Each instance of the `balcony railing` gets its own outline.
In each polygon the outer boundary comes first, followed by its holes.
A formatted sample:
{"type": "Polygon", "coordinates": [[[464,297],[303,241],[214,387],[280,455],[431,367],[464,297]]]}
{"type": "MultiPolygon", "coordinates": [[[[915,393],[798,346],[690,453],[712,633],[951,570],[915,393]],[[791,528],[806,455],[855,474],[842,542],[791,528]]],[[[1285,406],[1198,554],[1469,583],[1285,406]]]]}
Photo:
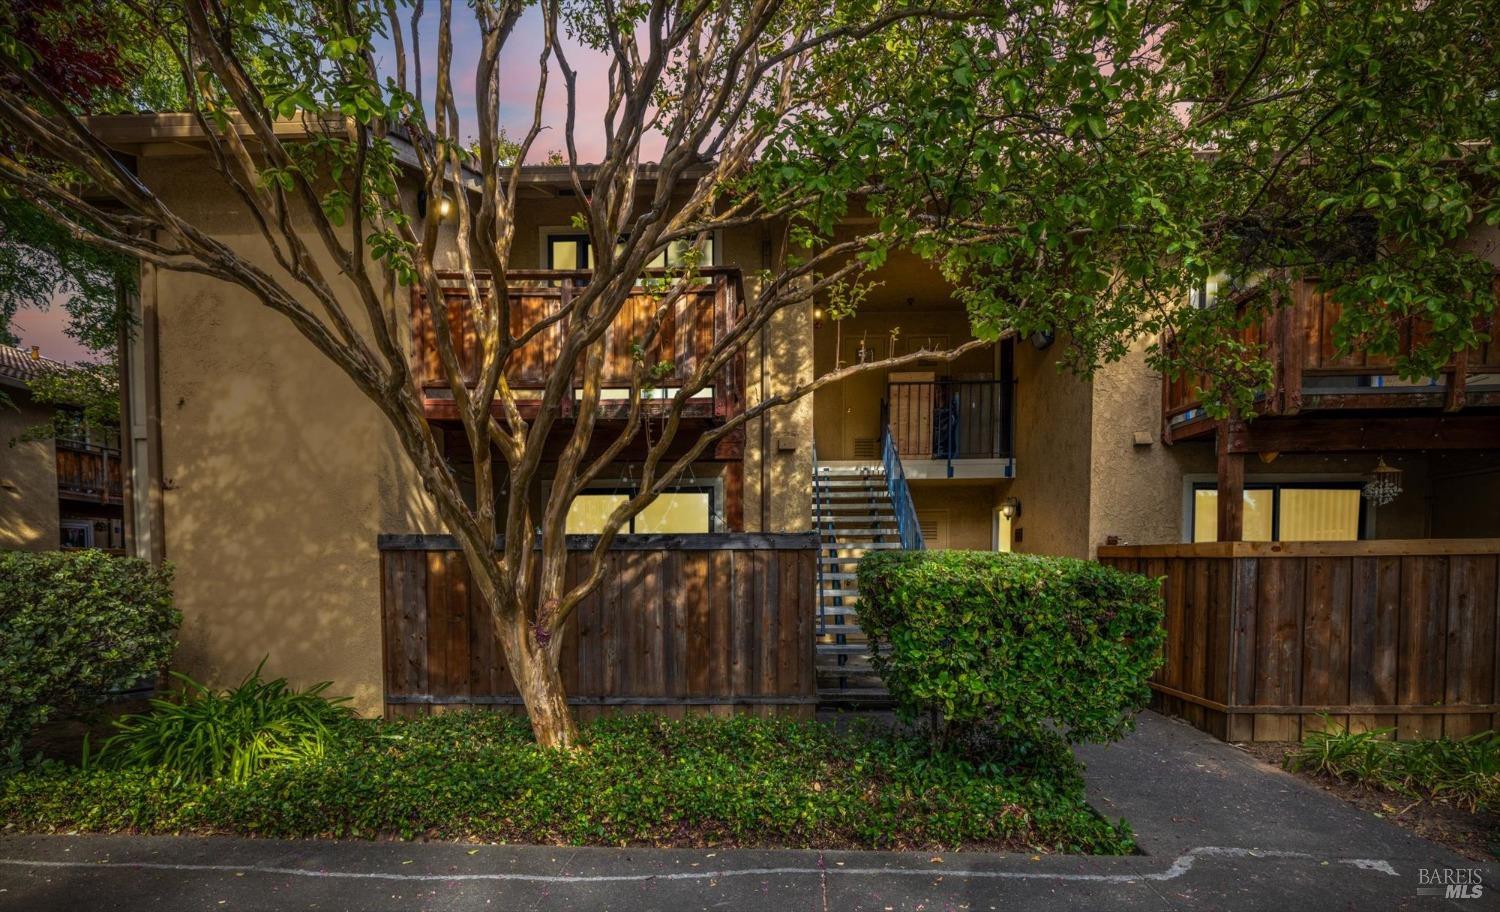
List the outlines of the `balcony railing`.
{"type": "Polygon", "coordinates": [[[85,442],[59,438],[56,442],[56,470],[58,491],[61,495],[81,499],[97,500],[101,502],[121,502],[123,494],[120,454],[118,449],[85,442]]]}
{"type": "MultiPolygon", "coordinates": [[[[1397,376],[1396,361],[1421,343],[1429,327],[1422,321],[1410,317],[1401,320],[1398,356],[1380,356],[1362,349],[1340,354],[1332,334],[1342,308],[1309,279],[1293,284],[1290,305],[1271,310],[1262,321],[1241,332],[1241,339],[1265,351],[1273,369],[1273,387],[1259,399],[1258,411],[1271,415],[1295,415],[1304,410],[1384,409],[1441,409],[1452,412],[1472,405],[1500,405],[1500,341],[1495,340],[1457,354],[1437,376],[1413,384],[1397,376]]],[[[1212,428],[1203,416],[1204,394],[1212,392],[1205,376],[1185,376],[1163,382],[1163,414],[1166,439],[1186,437],[1212,428]]],[[[1499,308],[1480,327],[1492,338],[1500,324],[1499,308]]],[[[1240,306],[1246,306],[1259,291],[1243,293],[1240,306]]],[[[1173,344],[1169,334],[1163,344],[1173,344]]]]}
{"type": "MultiPolygon", "coordinates": [[[[665,271],[650,270],[631,294],[605,336],[606,353],[600,411],[604,417],[623,416],[628,409],[628,389],[640,356],[648,365],[671,364],[670,370],[654,379],[652,395],[661,399],[675,394],[720,341],[735,327],[742,315],[741,279],[738,269],[716,267],[700,269],[693,286],[683,293],[663,320],[652,346],[642,354],[637,349],[662,301],[662,291],[652,281],[669,282],[665,271]]],[[[510,334],[517,337],[562,312],[583,289],[592,275],[587,271],[527,270],[508,273],[510,334]]],[[[536,411],[539,394],[552,372],[568,330],[567,319],[561,319],[537,332],[509,356],[504,374],[523,414],[536,411]]],[[[449,384],[436,347],[434,329],[423,292],[413,289],[413,366],[425,394],[427,414],[433,418],[456,418],[449,384]]],[[[481,348],[469,297],[458,275],[444,278],[445,302],[465,383],[476,384],[481,348]]],[[[744,357],[738,354],[716,373],[709,387],[689,401],[683,417],[724,419],[743,409],[744,357]]],[[[575,399],[562,402],[563,418],[573,414],[575,399]]],[[[481,283],[481,292],[491,287],[487,279],[481,283]]]]}
{"type": "Polygon", "coordinates": [[[999,379],[983,380],[938,379],[930,381],[893,381],[888,384],[886,412],[889,432],[901,457],[909,459],[962,460],[1010,458],[1011,454],[1010,384],[999,379]]]}

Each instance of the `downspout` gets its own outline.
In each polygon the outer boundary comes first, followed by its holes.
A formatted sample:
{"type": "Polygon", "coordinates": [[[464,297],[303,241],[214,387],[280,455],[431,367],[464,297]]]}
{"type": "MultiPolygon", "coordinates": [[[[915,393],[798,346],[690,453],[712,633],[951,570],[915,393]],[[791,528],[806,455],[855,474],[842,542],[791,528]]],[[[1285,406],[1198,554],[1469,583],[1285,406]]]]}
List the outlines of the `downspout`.
{"type": "MultiPolygon", "coordinates": [[[[768,480],[767,463],[769,456],[769,429],[768,425],[769,411],[762,413],[759,419],[760,431],[760,463],[759,467],[760,481],[759,489],[760,513],[759,531],[768,533],[768,480]]],[[[766,375],[766,351],[769,320],[759,330],[759,366],[760,402],[765,402],[768,394],[766,375]]]]}

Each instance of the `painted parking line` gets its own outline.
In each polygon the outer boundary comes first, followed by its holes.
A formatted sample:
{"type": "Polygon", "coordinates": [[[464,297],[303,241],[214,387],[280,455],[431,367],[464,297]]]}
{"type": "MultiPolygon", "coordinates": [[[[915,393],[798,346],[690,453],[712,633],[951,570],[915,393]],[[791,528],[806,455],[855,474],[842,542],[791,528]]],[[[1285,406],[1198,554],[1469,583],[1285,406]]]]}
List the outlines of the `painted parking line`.
{"type": "Polygon", "coordinates": [[[931,877],[935,875],[950,879],[969,879],[1120,883],[1143,881],[1170,881],[1186,875],[1202,859],[1224,858],[1304,861],[1319,864],[1338,864],[1397,877],[1397,873],[1390,863],[1381,859],[1323,857],[1304,852],[1223,847],[1201,847],[1188,850],[1163,870],[1119,874],[1024,871],[998,871],[945,868],[848,867],[844,866],[740,868],[705,871],[652,873],[647,874],[551,875],[508,872],[439,874],[325,870],[248,864],[244,865],[119,861],[67,861],[0,858],[0,865],[30,868],[69,868],[158,870],[187,872],[255,874],[333,879],[439,882],[480,881],[512,881],[557,884],[585,884],[654,881],[694,881],[788,875],[870,877],[931,877]]]}

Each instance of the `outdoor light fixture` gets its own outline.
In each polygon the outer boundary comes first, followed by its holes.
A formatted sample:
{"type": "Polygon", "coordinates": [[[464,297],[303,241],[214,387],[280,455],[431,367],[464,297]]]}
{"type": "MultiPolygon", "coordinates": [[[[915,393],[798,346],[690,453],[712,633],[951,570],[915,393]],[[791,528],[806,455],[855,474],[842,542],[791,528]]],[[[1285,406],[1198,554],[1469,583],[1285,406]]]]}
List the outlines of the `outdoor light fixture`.
{"type": "MultiPolygon", "coordinates": [[[[425,189],[418,191],[416,202],[417,213],[420,218],[427,218],[430,197],[425,189]]],[[[436,214],[439,219],[447,219],[453,210],[453,205],[451,200],[445,197],[440,197],[437,202],[436,209],[436,214]]]]}
{"type": "Polygon", "coordinates": [[[1402,492],[1403,470],[1388,466],[1380,456],[1375,468],[1362,488],[1362,496],[1376,506],[1384,506],[1395,500],[1402,492]]]}
{"type": "Polygon", "coordinates": [[[1013,496],[1005,499],[999,507],[999,511],[1002,516],[1008,520],[1013,520],[1018,517],[1021,511],[1021,505],[1019,500],[1013,496]]]}

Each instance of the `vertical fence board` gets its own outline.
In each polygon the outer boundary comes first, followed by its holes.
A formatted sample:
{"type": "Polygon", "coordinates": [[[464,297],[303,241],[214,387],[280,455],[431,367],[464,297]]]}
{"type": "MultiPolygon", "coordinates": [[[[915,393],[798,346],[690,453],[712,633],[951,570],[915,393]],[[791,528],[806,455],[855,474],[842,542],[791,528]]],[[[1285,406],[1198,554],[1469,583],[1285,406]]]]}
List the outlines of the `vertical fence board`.
{"type": "Polygon", "coordinates": [[[1141,572],[1163,581],[1166,664],[1153,679],[1157,707],[1229,740],[1290,740],[1322,726],[1325,713],[1335,725],[1360,730],[1389,727],[1400,738],[1460,737],[1490,728],[1500,719],[1500,539],[1445,541],[1107,546],[1100,549],[1100,561],[1122,570],[1141,572]]]}
{"type": "MultiPolygon", "coordinates": [[[[1440,703],[1443,698],[1445,670],[1447,595],[1444,577],[1447,569],[1445,557],[1417,556],[1401,558],[1402,588],[1399,669],[1397,694],[1399,703],[1410,705],[1426,705],[1440,703]]],[[[1397,719],[1398,735],[1403,738],[1432,738],[1441,736],[1442,719],[1424,714],[1400,714],[1397,719]]]]}
{"type": "MultiPolygon", "coordinates": [[[[1495,667],[1489,660],[1494,653],[1496,632],[1494,607],[1497,570],[1497,558],[1493,556],[1456,556],[1449,559],[1446,673],[1444,700],[1449,705],[1472,705],[1486,702],[1494,689],[1495,667]]],[[[1455,714],[1443,717],[1443,735],[1452,738],[1464,737],[1490,728],[1488,714],[1455,714]]]]}

